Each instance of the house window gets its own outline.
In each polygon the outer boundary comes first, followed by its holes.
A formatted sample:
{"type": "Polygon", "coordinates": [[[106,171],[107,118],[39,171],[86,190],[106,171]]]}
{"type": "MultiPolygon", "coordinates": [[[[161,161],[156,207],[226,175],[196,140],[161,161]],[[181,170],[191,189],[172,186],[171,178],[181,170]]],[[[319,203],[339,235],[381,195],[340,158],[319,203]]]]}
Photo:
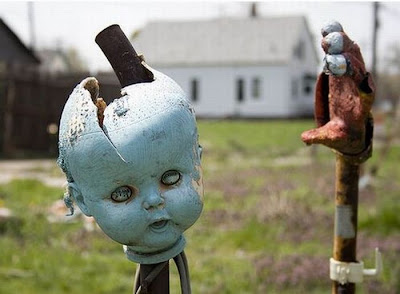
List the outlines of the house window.
{"type": "Polygon", "coordinates": [[[192,79],[191,82],[191,101],[196,102],[198,101],[198,80],[196,79],[192,79]]]}
{"type": "Polygon", "coordinates": [[[258,78],[253,78],[252,83],[252,94],[253,98],[257,99],[260,98],[261,94],[261,83],[259,78],[257,77],[258,78]]]}
{"type": "Polygon", "coordinates": [[[238,78],[240,79],[237,79],[237,84],[236,82],[237,90],[236,88],[237,92],[237,100],[238,102],[242,102],[244,99],[244,80],[242,78],[238,78]]]}
{"type": "Polygon", "coordinates": [[[313,90],[313,85],[315,84],[316,78],[314,75],[309,74],[305,74],[303,77],[303,91],[305,95],[311,95],[313,90]]]}
{"type": "Polygon", "coordinates": [[[307,82],[306,81],[304,87],[303,91],[304,89],[304,94],[306,95],[310,95],[312,92],[312,86],[307,82]]]}
{"type": "Polygon", "coordinates": [[[305,45],[304,41],[301,41],[295,46],[294,51],[294,55],[300,60],[304,58],[305,54],[305,45]]]}
{"type": "Polygon", "coordinates": [[[296,79],[292,79],[291,86],[292,98],[295,99],[298,97],[298,87],[299,89],[298,80],[296,79]]]}

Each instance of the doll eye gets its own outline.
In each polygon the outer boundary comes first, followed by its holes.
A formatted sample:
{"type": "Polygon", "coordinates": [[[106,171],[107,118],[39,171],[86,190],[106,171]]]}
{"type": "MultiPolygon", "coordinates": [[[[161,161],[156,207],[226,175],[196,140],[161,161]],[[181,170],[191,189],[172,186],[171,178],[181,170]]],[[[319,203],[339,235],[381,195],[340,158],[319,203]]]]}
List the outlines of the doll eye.
{"type": "Polygon", "coordinates": [[[175,170],[169,170],[164,173],[161,178],[161,181],[163,184],[168,186],[176,184],[180,180],[181,176],[179,172],[175,170]]]}
{"type": "Polygon", "coordinates": [[[111,195],[111,199],[116,202],[122,202],[126,201],[132,197],[132,191],[130,187],[126,186],[124,186],[117,188],[111,195]]]}

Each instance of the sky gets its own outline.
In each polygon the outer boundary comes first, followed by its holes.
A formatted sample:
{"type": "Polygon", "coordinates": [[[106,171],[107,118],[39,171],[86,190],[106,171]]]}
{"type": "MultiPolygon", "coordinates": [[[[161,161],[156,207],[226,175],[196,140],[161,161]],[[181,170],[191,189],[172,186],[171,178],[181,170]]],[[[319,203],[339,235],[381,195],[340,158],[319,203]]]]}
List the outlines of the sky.
{"type": "MultiPolygon", "coordinates": [[[[34,1],[32,5],[32,18],[33,28],[30,24],[28,2],[12,1],[0,1],[0,17],[21,39],[29,47],[32,43],[32,28],[34,33],[34,48],[54,48],[58,46],[64,48],[76,48],[83,59],[93,73],[99,70],[111,70],[110,66],[94,40],[98,32],[112,24],[119,24],[128,37],[132,32],[141,28],[151,21],[174,20],[214,19],[221,17],[236,17],[241,18],[248,17],[250,10],[250,2],[210,1],[161,2],[149,1],[144,2],[134,1],[34,1]]],[[[373,25],[373,3],[365,1],[350,2],[346,1],[335,2],[329,1],[263,1],[258,3],[258,12],[260,17],[294,15],[302,15],[306,16],[311,32],[315,37],[315,46],[323,59],[323,53],[320,49],[320,29],[325,22],[332,19],[338,20],[343,26],[348,35],[359,44],[362,50],[367,67],[371,64],[372,37],[373,25]]],[[[379,14],[380,25],[378,33],[378,68],[386,67],[389,46],[395,43],[400,44],[400,2],[382,2],[379,14]]]]}

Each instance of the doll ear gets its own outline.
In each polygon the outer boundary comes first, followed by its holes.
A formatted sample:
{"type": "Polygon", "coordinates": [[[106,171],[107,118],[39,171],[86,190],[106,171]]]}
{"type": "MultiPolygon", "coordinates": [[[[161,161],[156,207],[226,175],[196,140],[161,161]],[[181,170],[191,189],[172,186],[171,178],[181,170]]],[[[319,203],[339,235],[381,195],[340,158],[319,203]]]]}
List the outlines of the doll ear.
{"type": "Polygon", "coordinates": [[[68,183],[68,191],[70,196],[73,197],[74,201],[75,201],[82,212],[87,216],[92,216],[86,204],[83,196],[80,190],[76,184],[77,183],[71,182],[73,183],[68,183]]]}

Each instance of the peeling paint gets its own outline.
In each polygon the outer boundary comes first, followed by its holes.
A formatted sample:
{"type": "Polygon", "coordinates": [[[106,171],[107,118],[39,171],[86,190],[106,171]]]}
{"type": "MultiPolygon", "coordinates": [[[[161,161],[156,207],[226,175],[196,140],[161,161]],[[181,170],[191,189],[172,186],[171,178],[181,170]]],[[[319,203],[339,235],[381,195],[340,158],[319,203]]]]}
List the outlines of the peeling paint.
{"type": "Polygon", "coordinates": [[[347,71],[347,63],[346,59],[343,55],[339,54],[335,55],[327,55],[325,61],[326,59],[326,70],[330,73],[337,76],[341,76],[345,74],[347,71]]]}
{"type": "Polygon", "coordinates": [[[343,32],[343,28],[341,24],[337,21],[335,20],[331,20],[329,21],[323,25],[322,30],[321,28],[321,33],[324,37],[329,34],[333,32],[343,32]]]}
{"type": "Polygon", "coordinates": [[[315,94],[315,117],[318,128],[308,131],[302,133],[302,140],[307,144],[323,144],[344,154],[357,154],[362,152],[367,148],[366,143],[372,138],[367,138],[369,125],[368,121],[371,116],[371,110],[374,99],[375,89],[374,83],[366,69],[359,46],[347,36],[340,24],[333,21],[323,28],[323,33],[322,46],[326,54],[324,62],[324,68],[317,80],[315,94]],[[330,43],[337,37],[338,44],[334,45],[334,52],[340,51],[340,47],[343,47],[342,54],[330,54],[329,49],[330,43]],[[368,93],[364,95],[364,87],[368,93]],[[326,32],[331,33],[326,36],[326,32]],[[336,37],[331,38],[331,35],[336,37]]]}
{"type": "Polygon", "coordinates": [[[338,54],[342,53],[343,49],[343,37],[341,33],[337,32],[334,32],[329,34],[324,38],[323,43],[324,41],[323,47],[327,46],[327,49],[326,49],[329,54],[338,54]]]}
{"type": "Polygon", "coordinates": [[[117,116],[121,116],[125,114],[129,109],[123,104],[125,104],[124,101],[126,100],[122,99],[118,99],[114,101],[115,105],[116,105],[114,111],[117,116]]]}
{"type": "Polygon", "coordinates": [[[160,262],[172,258],[171,254],[179,253],[186,243],[182,234],[199,218],[203,205],[203,191],[197,128],[193,110],[181,88],[170,78],[153,70],[155,79],[150,83],[135,84],[122,89],[123,96],[104,106],[104,119],[102,123],[97,104],[98,95],[94,78],[85,79],[76,87],[66,103],[60,123],[59,156],[58,163],[66,174],[69,184],[74,187],[66,197],[66,204],[72,207],[72,198],[85,214],[93,215],[99,225],[108,236],[118,242],[125,245],[128,258],[138,263],[160,262]],[[159,187],[161,177],[167,170],[178,170],[182,175],[182,181],[161,191],[159,187]],[[114,198],[122,203],[111,201],[113,191],[118,191],[126,186],[138,188],[134,195],[126,201],[114,193],[114,198]],[[153,230],[154,223],[165,222],[165,226],[153,230]],[[162,205],[154,205],[159,199],[163,199],[162,205]],[[88,90],[84,87],[88,82],[92,83],[88,90]]]}

